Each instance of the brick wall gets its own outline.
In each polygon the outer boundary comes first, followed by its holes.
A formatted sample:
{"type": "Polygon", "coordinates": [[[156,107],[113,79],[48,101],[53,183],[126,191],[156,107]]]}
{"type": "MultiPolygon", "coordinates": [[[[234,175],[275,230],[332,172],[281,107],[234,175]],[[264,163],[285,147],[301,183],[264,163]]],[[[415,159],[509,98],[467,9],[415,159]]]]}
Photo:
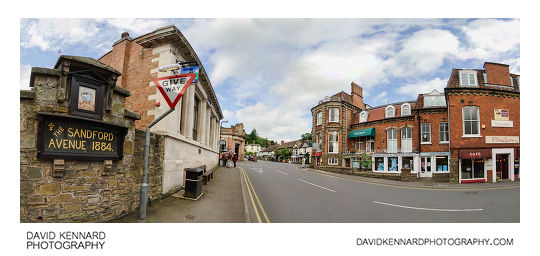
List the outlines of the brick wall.
{"type": "Polygon", "coordinates": [[[136,43],[126,39],[114,45],[112,51],[108,53],[99,59],[102,62],[119,70],[123,74],[118,79],[120,86],[131,91],[131,96],[126,101],[126,108],[140,114],[142,118],[134,123],[138,129],[145,129],[147,125],[155,119],[154,115],[148,115],[148,110],[155,110],[155,99],[148,99],[149,96],[154,95],[158,93],[156,86],[152,82],[157,76],[157,72],[151,73],[151,69],[157,69],[159,64],[157,60],[152,63],[152,59],[158,58],[160,54],[153,54],[151,49],[147,49],[136,43]]]}
{"type": "MultiPolygon", "coordinates": [[[[431,144],[421,144],[421,152],[449,152],[449,144],[445,143],[441,144],[440,141],[440,122],[448,122],[448,114],[446,109],[442,110],[431,110],[425,109],[427,110],[420,110],[419,114],[421,118],[421,123],[430,123],[431,129],[431,144]]],[[[417,124],[414,128],[421,129],[421,126],[417,128],[417,124]]],[[[418,130],[416,130],[416,137],[418,134],[418,130]]]]}

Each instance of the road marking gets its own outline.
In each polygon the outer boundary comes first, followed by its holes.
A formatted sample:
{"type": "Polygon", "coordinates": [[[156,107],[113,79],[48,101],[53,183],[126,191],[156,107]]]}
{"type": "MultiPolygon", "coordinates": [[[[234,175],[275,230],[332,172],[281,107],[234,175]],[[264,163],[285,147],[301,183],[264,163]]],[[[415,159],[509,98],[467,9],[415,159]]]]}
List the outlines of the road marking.
{"type": "Polygon", "coordinates": [[[311,183],[307,181],[301,179],[297,179],[301,181],[317,187],[328,190],[332,192],[336,192],[337,191],[324,187],[320,186],[316,184],[311,183]]]}
{"type": "Polygon", "coordinates": [[[257,172],[262,173],[262,169],[260,168],[250,168],[253,170],[257,172]]]}
{"type": "Polygon", "coordinates": [[[420,210],[433,211],[452,212],[464,212],[477,211],[481,211],[484,209],[439,209],[427,208],[413,207],[400,205],[385,203],[376,201],[372,201],[375,203],[390,206],[405,208],[410,209],[420,210]]]}
{"type": "Polygon", "coordinates": [[[416,187],[404,185],[399,185],[387,184],[383,183],[364,180],[360,180],[346,177],[342,177],[330,174],[324,173],[320,171],[313,169],[310,170],[306,169],[299,169],[308,172],[316,173],[322,175],[339,179],[349,180],[352,181],[377,185],[392,187],[401,188],[411,189],[424,190],[430,190],[449,191],[472,190],[490,190],[505,189],[518,188],[521,186],[505,186],[495,187],[475,188],[470,187],[456,188],[446,188],[442,187],[438,188],[432,188],[416,187]]]}
{"type": "Polygon", "coordinates": [[[242,170],[242,172],[244,177],[245,183],[246,181],[248,191],[252,204],[253,207],[256,214],[257,219],[260,224],[262,222],[258,212],[257,208],[253,199],[253,197],[250,189],[249,184],[247,181],[246,174],[244,170],[242,170]]]}
{"type": "MultiPolygon", "coordinates": [[[[270,222],[264,209],[261,204],[257,194],[256,195],[255,189],[254,189],[250,179],[248,175],[244,172],[245,177],[247,178],[248,186],[251,187],[251,191],[252,190],[256,200],[263,215],[267,223],[271,223],[270,222]]],[[[256,211],[258,218],[259,216],[257,210],[254,204],[254,207],[256,211]]],[[[259,217],[259,219],[260,224],[262,222],[259,217]]]]}
{"type": "Polygon", "coordinates": [[[288,174],[282,171],[278,170],[277,171],[285,175],[289,175],[288,174]]]}

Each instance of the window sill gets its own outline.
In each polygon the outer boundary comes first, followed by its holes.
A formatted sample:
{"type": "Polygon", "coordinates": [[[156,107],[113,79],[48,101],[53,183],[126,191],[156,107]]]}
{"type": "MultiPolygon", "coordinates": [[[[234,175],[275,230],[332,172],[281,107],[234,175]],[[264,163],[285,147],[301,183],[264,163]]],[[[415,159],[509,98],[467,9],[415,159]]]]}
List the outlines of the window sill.
{"type": "Polygon", "coordinates": [[[426,145],[430,145],[433,143],[429,142],[422,142],[419,144],[426,145]]]}
{"type": "Polygon", "coordinates": [[[449,144],[449,142],[447,141],[443,142],[439,142],[439,144],[449,144]]]}
{"type": "Polygon", "coordinates": [[[328,121],[329,125],[331,123],[335,123],[339,124],[339,121],[328,121]]]}
{"type": "Polygon", "coordinates": [[[480,135],[463,135],[462,138],[482,138],[482,136],[480,135]]]}

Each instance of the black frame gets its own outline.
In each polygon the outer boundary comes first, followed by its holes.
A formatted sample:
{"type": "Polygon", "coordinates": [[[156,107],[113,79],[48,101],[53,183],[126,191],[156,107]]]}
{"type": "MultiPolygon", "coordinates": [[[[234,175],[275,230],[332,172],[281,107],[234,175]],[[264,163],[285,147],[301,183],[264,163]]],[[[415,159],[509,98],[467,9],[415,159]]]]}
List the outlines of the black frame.
{"type": "Polygon", "coordinates": [[[106,80],[101,77],[97,74],[91,71],[82,71],[80,72],[75,72],[70,74],[71,78],[71,84],[70,88],[71,92],[70,101],[70,115],[79,116],[89,118],[102,120],[103,116],[105,91],[107,84],[106,80]],[[96,90],[95,101],[95,107],[94,111],[87,110],[78,108],[78,102],[79,92],[80,86],[91,88],[96,90]]]}

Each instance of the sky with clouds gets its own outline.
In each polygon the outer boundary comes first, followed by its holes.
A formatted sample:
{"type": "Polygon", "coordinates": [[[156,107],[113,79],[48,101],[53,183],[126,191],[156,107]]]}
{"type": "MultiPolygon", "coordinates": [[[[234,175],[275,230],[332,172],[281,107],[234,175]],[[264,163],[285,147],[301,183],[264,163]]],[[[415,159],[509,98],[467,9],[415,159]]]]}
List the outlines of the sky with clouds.
{"type": "Polygon", "coordinates": [[[226,120],[230,123],[243,122],[247,133],[256,128],[260,136],[279,141],[298,139],[301,134],[311,130],[311,108],[318,100],[341,91],[350,92],[350,83],[354,81],[364,88],[364,102],[373,106],[408,100],[415,100],[419,93],[426,93],[436,89],[442,92],[452,68],[482,68],[485,61],[509,64],[511,72],[520,74],[520,21],[513,19],[21,19],[20,42],[20,89],[28,89],[31,66],[52,68],[60,54],[84,56],[98,58],[112,49],[113,42],[119,39],[122,32],[128,31],[132,38],[148,33],[159,27],[172,24],[176,25],[186,37],[203,63],[213,85],[226,120]]]}

